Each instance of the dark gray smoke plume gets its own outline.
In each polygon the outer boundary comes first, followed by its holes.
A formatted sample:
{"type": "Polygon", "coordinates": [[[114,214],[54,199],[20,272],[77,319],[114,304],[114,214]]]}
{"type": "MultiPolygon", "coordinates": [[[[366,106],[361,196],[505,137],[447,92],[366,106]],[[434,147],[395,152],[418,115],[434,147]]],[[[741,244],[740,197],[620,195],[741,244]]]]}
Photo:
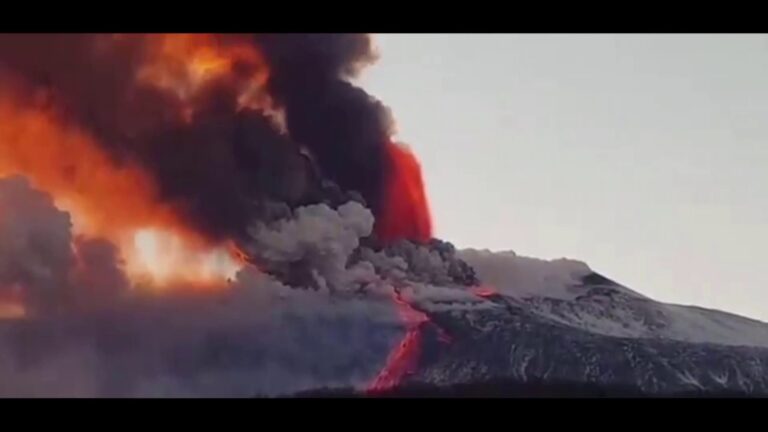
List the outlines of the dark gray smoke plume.
{"type": "MultiPolygon", "coordinates": [[[[396,288],[407,299],[427,309],[477,307],[482,301],[464,289],[477,281],[471,268],[457,258],[452,245],[437,240],[421,245],[406,241],[383,246],[374,237],[375,223],[383,204],[383,193],[390,167],[386,153],[394,125],[388,108],[349,81],[375,57],[368,35],[220,35],[219,43],[248,43],[262,51],[271,72],[265,90],[285,119],[285,131],[264,111],[238,107],[238,96],[248,71],[239,70],[207,84],[194,98],[195,111],[185,118],[184,101],[174,92],[135,80],[153,42],[153,35],[0,35],[0,93],[23,105],[44,105],[65,121],[89,133],[116,164],[136,164],[151,176],[163,202],[175,207],[193,229],[215,240],[235,239],[260,267],[245,266],[228,289],[214,298],[174,295],[152,297],[132,286],[124,274],[118,249],[106,240],[72,236],[69,215],[55,207],[51,198],[19,177],[0,180],[0,300],[21,294],[29,316],[18,320],[0,320],[0,396],[243,396],[284,393],[329,385],[366,386],[376,376],[407,328],[392,300],[396,288]]],[[[62,173],[79,167],[61,166],[62,173]]]]}
{"type": "Polygon", "coordinates": [[[104,240],[72,237],[68,214],[56,208],[48,195],[32,188],[24,178],[0,179],[0,289],[22,289],[33,311],[26,319],[0,320],[0,396],[232,396],[277,395],[324,386],[353,386],[365,389],[384,366],[391,350],[398,345],[406,328],[391,297],[396,286],[406,298],[427,309],[481,307],[480,301],[455,282],[439,288],[427,281],[446,281],[453,265],[450,245],[436,246],[431,253],[426,246],[403,243],[395,249],[376,251],[360,244],[373,229],[373,214],[357,202],[348,202],[335,209],[323,204],[300,207],[270,224],[257,219],[249,231],[251,251],[274,269],[304,268],[309,278],[289,285],[249,265],[241,271],[228,289],[214,296],[197,297],[188,295],[148,296],[130,286],[122,272],[120,258],[114,246],[104,240]]]}
{"type": "Polygon", "coordinates": [[[0,180],[0,294],[17,291],[32,315],[55,313],[67,308],[79,306],[88,307],[97,302],[110,301],[122,294],[127,287],[127,281],[119,267],[119,258],[113,245],[104,239],[72,238],[70,215],[56,208],[50,196],[43,192],[33,189],[25,178],[17,176],[0,180]]]}
{"type": "Polygon", "coordinates": [[[390,111],[383,104],[349,81],[363,67],[376,59],[370,36],[365,34],[280,34],[255,36],[257,43],[263,50],[270,64],[271,72],[268,88],[275,101],[284,111],[288,132],[295,141],[309,148],[325,175],[345,190],[353,190],[361,193],[367,204],[377,215],[380,211],[388,167],[385,147],[393,133],[394,123],[390,111]]]}
{"type": "MultiPolygon", "coordinates": [[[[172,91],[143,83],[136,79],[152,44],[158,40],[151,35],[128,35],[117,39],[112,35],[84,34],[9,34],[0,36],[0,72],[4,73],[0,86],[11,87],[24,103],[35,103],[40,92],[47,92],[47,101],[55,107],[60,116],[91,133],[115,161],[137,163],[151,174],[164,201],[177,207],[193,226],[214,239],[239,238],[247,225],[261,210],[259,202],[266,198],[295,205],[318,194],[318,180],[312,178],[308,160],[299,153],[299,148],[280,132],[264,113],[254,110],[237,110],[238,89],[243,85],[236,74],[209,84],[196,95],[194,116],[188,121],[182,115],[184,102],[172,91]]],[[[237,36],[220,36],[221,43],[237,40],[237,36]]]]}
{"type": "Polygon", "coordinates": [[[20,290],[27,307],[36,310],[46,310],[63,301],[67,290],[69,272],[74,266],[74,255],[71,248],[70,218],[68,214],[55,208],[50,197],[46,194],[32,189],[27,181],[21,177],[13,177],[0,182],[0,290],[20,290]]]}
{"type": "Polygon", "coordinates": [[[402,325],[390,301],[391,286],[378,277],[372,266],[359,264],[351,269],[345,264],[362,237],[370,233],[374,219],[369,211],[354,201],[340,207],[337,212],[322,204],[298,209],[295,218],[255,230],[254,241],[273,262],[307,259],[318,279],[329,282],[313,290],[294,290],[250,266],[243,270],[229,289],[215,297],[173,296],[156,298],[132,291],[120,267],[121,263],[114,246],[104,240],[73,238],[68,214],[56,208],[48,194],[32,189],[24,178],[14,177],[0,180],[0,290],[21,289],[32,313],[27,319],[0,321],[0,396],[243,396],[282,394],[323,385],[353,385],[364,388],[381,367],[402,333],[402,325]],[[368,290],[363,298],[351,294],[363,282],[368,290]],[[330,285],[334,285],[342,296],[331,296],[330,285]]]}
{"type": "Polygon", "coordinates": [[[185,102],[175,92],[136,80],[159,37],[149,35],[53,34],[6,34],[0,36],[0,91],[12,91],[26,104],[40,103],[40,96],[66,120],[88,131],[117,163],[136,163],[152,175],[163,201],[175,206],[191,225],[213,239],[241,239],[253,218],[265,217],[267,202],[282,202],[291,207],[322,202],[337,206],[357,195],[378,215],[387,167],[384,147],[391,135],[393,122],[387,108],[348,81],[362,66],[375,60],[369,35],[293,34],[257,35],[216,35],[217,44],[251,44],[264,54],[270,70],[270,79],[265,89],[284,114],[288,134],[283,134],[267,114],[257,109],[238,109],[238,99],[248,74],[247,65],[236,64],[232,73],[208,83],[193,99],[195,109],[190,119],[183,116],[185,102]],[[309,157],[302,154],[302,147],[309,150],[309,157]]]}

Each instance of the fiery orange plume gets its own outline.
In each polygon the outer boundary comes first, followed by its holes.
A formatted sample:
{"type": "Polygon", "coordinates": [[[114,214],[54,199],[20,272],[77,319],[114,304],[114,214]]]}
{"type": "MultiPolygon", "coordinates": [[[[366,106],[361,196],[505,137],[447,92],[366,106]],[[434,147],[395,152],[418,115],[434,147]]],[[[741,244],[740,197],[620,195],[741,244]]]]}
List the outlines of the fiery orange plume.
{"type": "Polygon", "coordinates": [[[424,188],[420,165],[413,153],[408,148],[390,142],[387,146],[387,155],[389,159],[390,171],[386,179],[383,208],[378,220],[376,232],[383,241],[390,241],[400,239],[408,239],[419,242],[427,242],[432,236],[431,215],[424,188]]]}
{"type": "MultiPolygon", "coordinates": [[[[126,262],[126,271],[139,282],[152,286],[178,285],[181,281],[190,286],[210,286],[220,284],[244,263],[229,245],[214,245],[190,228],[173,205],[160,199],[152,177],[129,159],[116,162],[94,135],[66,120],[53,95],[40,91],[44,97],[37,101],[21,98],[9,89],[0,90],[0,175],[21,174],[29,178],[35,186],[50,193],[58,206],[71,212],[75,233],[107,238],[119,247],[126,262]]],[[[136,85],[147,85],[174,92],[183,105],[185,118],[194,112],[194,97],[209,83],[221,78],[235,86],[241,106],[264,105],[264,97],[260,90],[267,78],[267,68],[253,44],[239,43],[237,38],[203,34],[173,35],[119,35],[114,38],[142,38],[146,45],[142,65],[137,70],[136,85]]]]}
{"type": "Polygon", "coordinates": [[[253,44],[244,43],[235,37],[226,38],[220,35],[206,34],[167,34],[149,36],[153,40],[149,46],[147,63],[140,69],[138,78],[144,82],[173,91],[184,101],[190,100],[207,83],[223,77],[233,78],[238,88],[240,106],[263,107],[267,98],[261,90],[268,79],[268,69],[261,55],[253,44]]]}

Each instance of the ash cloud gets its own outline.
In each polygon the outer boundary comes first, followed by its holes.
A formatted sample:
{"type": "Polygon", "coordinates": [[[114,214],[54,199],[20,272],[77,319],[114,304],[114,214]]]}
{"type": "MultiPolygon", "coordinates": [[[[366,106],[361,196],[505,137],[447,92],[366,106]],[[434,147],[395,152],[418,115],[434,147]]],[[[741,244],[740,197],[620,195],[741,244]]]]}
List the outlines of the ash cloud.
{"type": "Polygon", "coordinates": [[[446,244],[432,247],[438,252],[418,251],[428,246],[405,243],[393,248],[375,250],[364,244],[373,227],[373,214],[359,203],[351,201],[334,209],[324,204],[301,207],[270,223],[255,221],[249,233],[250,245],[268,265],[263,272],[250,265],[241,270],[229,288],[213,296],[146,296],[134,290],[122,274],[120,258],[114,246],[104,240],[72,237],[68,214],[57,209],[48,195],[32,188],[23,177],[0,180],[0,238],[2,287],[22,284],[38,305],[58,305],[56,311],[36,306],[34,315],[20,320],[0,320],[0,396],[62,397],[141,396],[221,397],[286,394],[323,386],[352,386],[364,389],[383,367],[391,350],[398,345],[407,328],[391,299],[396,286],[406,298],[432,309],[483,307],[457,283],[446,289],[420,281],[443,280],[450,265],[440,260],[441,253],[451,260],[453,248],[446,244]],[[283,278],[298,274],[297,267],[304,267],[312,278],[289,285],[283,278]]]}
{"type": "Polygon", "coordinates": [[[214,298],[184,298],[138,299],[120,303],[102,311],[0,325],[0,396],[135,397],[246,397],[258,395],[277,395],[329,385],[364,387],[382,366],[388,352],[401,336],[402,330],[397,315],[387,302],[364,299],[333,300],[326,293],[290,289],[259,272],[244,272],[231,290],[214,298]]]}
{"type": "Polygon", "coordinates": [[[121,261],[114,246],[105,240],[73,237],[68,214],[56,208],[48,194],[33,189],[23,177],[11,177],[0,182],[0,289],[21,288],[34,313],[24,319],[0,320],[0,396],[62,397],[227,396],[278,395],[325,385],[365,386],[383,365],[389,351],[402,336],[403,326],[390,300],[391,284],[377,276],[372,266],[346,267],[346,261],[364,235],[370,233],[373,217],[360,203],[351,202],[335,210],[323,205],[296,209],[294,217],[254,231],[253,241],[277,262],[312,257],[309,267],[328,283],[297,290],[250,266],[243,269],[229,288],[216,296],[148,296],[133,291],[121,270],[121,261]],[[365,296],[355,295],[349,287],[362,280],[370,282],[365,296]]]}
{"type": "Polygon", "coordinates": [[[373,281],[375,274],[371,266],[348,266],[350,256],[358,248],[361,238],[369,236],[373,230],[374,218],[370,211],[357,202],[349,202],[340,206],[335,210],[323,204],[306,206],[296,209],[292,218],[280,220],[269,225],[259,222],[250,229],[251,241],[247,245],[246,251],[260,263],[282,279],[293,281],[295,286],[311,286],[331,290],[337,290],[373,281]]]}
{"type": "Polygon", "coordinates": [[[350,82],[362,68],[377,60],[370,36],[365,34],[280,34],[280,35],[255,35],[255,40],[264,52],[271,69],[268,90],[277,104],[284,110],[286,126],[291,138],[309,149],[323,174],[343,189],[359,192],[370,209],[378,215],[381,210],[386,177],[389,169],[385,146],[394,132],[394,122],[390,110],[378,100],[350,82]]]}
{"type": "Polygon", "coordinates": [[[34,189],[24,177],[15,176],[0,179],[0,293],[11,294],[19,293],[27,308],[34,314],[50,314],[78,304],[86,306],[95,301],[108,300],[120,295],[127,287],[127,281],[120,268],[119,257],[115,247],[108,240],[79,237],[74,239],[71,230],[72,226],[69,214],[56,208],[51,197],[44,192],[34,189]]]}
{"type": "Polygon", "coordinates": [[[76,265],[70,275],[74,292],[73,297],[80,306],[101,305],[108,304],[126,294],[130,288],[130,282],[122,270],[123,262],[119,251],[114,244],[105,239],[76,236],[73,241],[76,265]]]}
{"type": "Polygon", "coordinates": [[[239,44],[252,47],[263,54],[271,73],[264,89],[284,117],[287,134],[268,115],[259,109],[238,109],[238,97],[243,88],[247,65],[239,64],[225,77],[208,82],[193,98],[195,109],[190,119],[182,116],[186,103],[174,92],[136,80],[160,39],[155,35],[62,34],[9,34],[0,36],[0,90],[13,94],[24,104],[52,106],[61,118],[90,132],[115,162],[137,164],[153,176],[162,200],[173,205],[197,229],[215,240],[241,239],[252,220],[264,216],[267,201],[283,202],[291,207],[315,203],[338,205],[354,197],[379,215],[389,167],[385,149],[395,124],[387,107],[350,81],[362,68],[377,59],[369,36],[364,34],[292,34],[216,35],[218,45],[239,44]]]}
{"type": "Polygon", "coordinates": [[[62,302],[67,291],[69,271],[74,267],[74,257],[71,247],[71,222],[68,214],[57,209],[53,204],[51,197],[44,193],[33,189],[23,177],[17,176],[0,180],[0,289],[10,294],[9,290],[20,290],[27,307],[37,310],[47,310],[62,302]]]}
{"type": "Polygon", "coordinates": [[[19,177],[0,181],[0,291],[21,291],[31,314],[26,319],[0,321],[0,396],[244,396],[285,393],[328,385],[364,386],[377,374],[406,329],[391,299],[396,288],[412,301],[441,308],[474,307],[472,295],[460,289],[477,282],[472,269],[461,261],[451,245],[443,242],[379,244],[374,233],[375,217],[381,214],[391,161],[386,152],[395,125],[388,108],[350,81],[376,57],[368,35],[222,35],[222,43],[254,44],[264,55],[271,72],[265,90],[284,117],[284,132],[264,111],[237,108],[242,76],[239,71],[208,83],[194,96],[194,113],[182,117],[185,102],[174,92],[137,82],[136,76],[152,48],[152,35],[0,35],[0,92],[19,104],[43,108],[94,137],[102,150],[117,164],[138,165],[152,177],[162,201],[174,207],[193,228],[215,240],[235,240],[256,259],[261,271],[249,266],[241,271],[228,289],[214,298],[176,295],[154,297],[143,295],[125,278],[118,250],[106,240],[72,236],[69,215],[55,208],[51,198],[19,177]]]}
{"type": "MultiPolygon", "coordinates": [[[[172,91],[143,83],[136,79],[152,52],[152,45],[158,43],[155,35],[47,34],[9,34],[0,36],[0,90],[13,95],[18,103],[53,108],[59,117],[82,128],[92,135],[115,162],[137,164],[153,176],[161,199],[177,208],[195,228],[216,240],[239,238],[252,219],[260,214],[259,200],[268,198],[294,205],[317,195],[317,181],[313,185],[308,161],[264,112],[248,109],[238,111],[238,93],[243,81],[236,73],[208,84],[195,95],[193,102],[195,109],[191,119],[183,118],[185,103],[172,91]]],[[[219,37],[219,43],[253,43],[245,36],[228,35],[219,37]]]]}

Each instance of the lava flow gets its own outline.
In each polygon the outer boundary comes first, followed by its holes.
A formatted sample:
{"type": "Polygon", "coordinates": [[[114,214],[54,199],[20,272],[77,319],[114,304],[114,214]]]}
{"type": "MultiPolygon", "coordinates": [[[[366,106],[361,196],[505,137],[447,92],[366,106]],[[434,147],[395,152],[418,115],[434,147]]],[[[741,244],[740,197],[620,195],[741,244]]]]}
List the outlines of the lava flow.
{"type": "MultiPolygon", "coordinates": [[[[373,394],[393,388],[399,385],[406,376],[414,372],[420,358],[424,326],[428,324],[434,324],[425,313],[416,309],[404,299],[399,289],[393,289],[393,301],[397,308],[400,317],[407,327],[406,333],[403,339],[388,355],[385,365],[367,389],[368,393],[373,394]]],[[[436,326],[439,340],[444,343],[450,343],[451,339],[442,328],[436,326]]]]}
{"type": "MultiPolygon", "coordinates": [[[[437,332],[438,340],[444,343],[452,343],[452,337],[440,327],[434,324],[425,313],[416,309],[404,299],[399,289],[394,289],[393,302],[397,306],[399,315],[407,327],[406,333],[402,340],[392,351],[388,356],[385,365],[367,389],[368,393],[375,394],[398,386],[406,376],[414,372],[420,358],[423,339],[423,332],[425,325],[432,324],[437,332]]],[[[487,298],[499,294],[496,289],[488,285],[480,285],[472,288],[471,292],[480,297],[487,298]]]]}
{"type": "Polygon", "coordinates": [[[394,289],[393,294],[393,301],[397,308],[399,316],[407,326],[406,335],[400,343],[389,355],[383,368],[368,388],[369,393],[376,393],[397,386],[407,374],[412,373],[417,364],[420,355],[421,341],[421,326],[430,320],[427,315],[415,309],[403,299],[399,289],[394,289]]]}

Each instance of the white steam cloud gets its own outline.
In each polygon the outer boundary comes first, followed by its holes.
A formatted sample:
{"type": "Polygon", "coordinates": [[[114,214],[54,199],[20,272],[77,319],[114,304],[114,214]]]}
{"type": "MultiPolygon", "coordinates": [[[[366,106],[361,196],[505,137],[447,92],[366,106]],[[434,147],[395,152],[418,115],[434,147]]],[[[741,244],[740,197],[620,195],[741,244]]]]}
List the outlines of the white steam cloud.
{"type": "Polygon", "coordinates": [[[486,250],[466,249],[459,251],[458,256],[474,268],[482,282],[489,285],[503,294],[519,297],[540,297],[569,298],[575,295],[569,291],[575,285],[579,284],[581,278],[593,272],[585,262],[567,259],[545,260],[535,258],[520,256],[511,251],[493,252],[486,250]]]}

